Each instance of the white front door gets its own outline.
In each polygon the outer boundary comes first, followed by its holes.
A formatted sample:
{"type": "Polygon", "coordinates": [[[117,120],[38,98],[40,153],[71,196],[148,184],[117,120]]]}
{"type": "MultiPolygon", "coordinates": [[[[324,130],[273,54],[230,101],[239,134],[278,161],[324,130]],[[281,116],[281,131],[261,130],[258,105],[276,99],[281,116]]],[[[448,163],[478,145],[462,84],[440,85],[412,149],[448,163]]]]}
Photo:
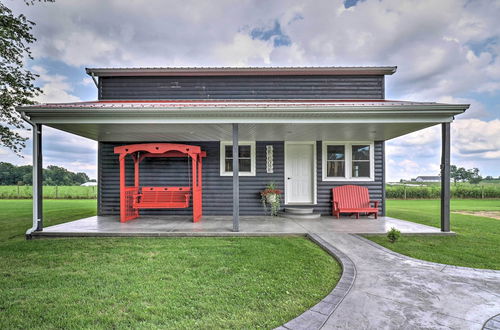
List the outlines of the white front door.
{"type": "Polygon", "coordinates": [[[285,204],[313,204],[314,200],[315,176],[314,178],[315,171],[314,167],[315,163],[314,159],[315,155],[315,143],[313,142],[304,143],[300,142],[286,142],[285,147],[285,204]]]}

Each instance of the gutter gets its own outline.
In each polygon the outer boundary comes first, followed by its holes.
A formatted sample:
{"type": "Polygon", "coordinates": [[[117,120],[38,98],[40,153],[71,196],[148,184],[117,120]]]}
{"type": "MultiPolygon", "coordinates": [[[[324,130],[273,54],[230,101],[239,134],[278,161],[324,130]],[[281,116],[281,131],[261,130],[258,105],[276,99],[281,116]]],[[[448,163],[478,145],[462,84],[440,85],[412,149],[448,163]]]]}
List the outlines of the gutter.
{"type": "MultiPolygon", "coordinates": [[[[27,230],[25,234],[27,239],[31,239],[33,232],[38,231],[39,224],[42,220],[37,217],[38,213],[38,193],[37,195],[38,189],[38,177],[37,179],[38,174],[34,165],[32,171],[33,206],[33,220],[32,227],[27,230]]],[[[36,137],[37,131],[37,125],[33,122],[32,122],[28,116],[26,116],[25,112],[19,112],[22,119],[32,126],[33,138],[34,142],[36,137]]],[[[35,161],[38,157],[37,151],[37,147],[33,144],[33,161],[35,161]]]]}
{"type": "Polygon", "coordinates": [[[296,106],[292,107],[271,105],[264,107],[242,106],[205,106],[201,107],[197,106],[186,106],[176,107],[160,105],[144,106],[102,106],[98,107],[94,106],[65,107],[64,105],[51,107],[43,106],[39,107],[33,106],[22,108],[22,111],[36,114],[49,113],[53,114],[62,113],[129,113],[152,113],[181,114],[187,112],[197,112],[201,114],[215,112],[220,114],[241,113],[248,113],[252,112],[259,113],[298,113],[302,112],[307,113],[351,113],[355,114],[362,113],[364,114],[410,112],[413,114],[420,112],[424,113],[441,111],[446,112],[452,112],[458,114],[463,112],[469,108],[470,104],[427,104],[425,105],[410,105],[376,106],[372,105],[366,106],[330,106],[326,105],[316,106],[296,106]]]}

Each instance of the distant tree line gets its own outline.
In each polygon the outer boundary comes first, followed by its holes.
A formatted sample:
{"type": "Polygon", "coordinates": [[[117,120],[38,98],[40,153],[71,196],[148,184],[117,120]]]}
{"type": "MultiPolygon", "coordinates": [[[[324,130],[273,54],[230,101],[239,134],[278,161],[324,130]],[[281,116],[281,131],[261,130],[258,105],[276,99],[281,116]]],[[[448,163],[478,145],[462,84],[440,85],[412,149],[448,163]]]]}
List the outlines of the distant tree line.
{"type": "MultiPolygon", "coordinates": [[[[50,165],[45,169],[43,169],[43,184],[50,186],[63,186],[80,185],[87,182],[96,180],[90,180],[86,173],[81,172],[75,173],[68,170],[62,167],[50,165]]],[[[32,166],[30,165],[17,166],[6,162],[0,162],[0,185],[32,185],[32,166]]]]}
{"type": "Polygon", "coordinates": [[[461,182],[467,182],[473,184],[477,184],[483,180],[483,177],[479,174],[479,170],[478,168],[466,169],[462,167],[458,167],[455,165],[451,165],[450,172],[450,177],[453,179],[454,183],[461,182]]]}

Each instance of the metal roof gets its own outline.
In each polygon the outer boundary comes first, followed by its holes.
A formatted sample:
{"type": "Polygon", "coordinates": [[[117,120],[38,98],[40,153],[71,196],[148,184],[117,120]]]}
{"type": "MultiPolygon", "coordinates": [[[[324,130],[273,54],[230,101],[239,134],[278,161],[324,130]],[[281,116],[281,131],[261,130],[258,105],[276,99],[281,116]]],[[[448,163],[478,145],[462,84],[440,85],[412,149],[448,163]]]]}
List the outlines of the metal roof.
{"type": "Polygon", "coordinates": [[[391,75],[396,72],[397,66],[380,66],[350,67],[331,66],[327,67],[148,67],[126,68],[86,68],[87,75],[104,77],[115,76],[225,76],[244,75],[248,76],[261,75],[391,75]]]}
{"type": "Polygon", "coordinates": [[[151,100],[109,100],[105,101],[97,101],[66,103],[50,103],[26,106],[16,108],[20,111],[46,110],[83,109],[155,109],[159,110],[164,109],[194,109],[198,108],[227,109],[262,109],[271,108],[275,109],[280,108],[284,110],[288,109],[292,110],[306,108],[312,109],[325,108],[346,108],[361,109],[365,110],[386,108],[409,109],[451,109],[464,111],[470,106],[467,104],[449,104],[429,102],[421,102],[390,100],[261,100],[151,100]]]}

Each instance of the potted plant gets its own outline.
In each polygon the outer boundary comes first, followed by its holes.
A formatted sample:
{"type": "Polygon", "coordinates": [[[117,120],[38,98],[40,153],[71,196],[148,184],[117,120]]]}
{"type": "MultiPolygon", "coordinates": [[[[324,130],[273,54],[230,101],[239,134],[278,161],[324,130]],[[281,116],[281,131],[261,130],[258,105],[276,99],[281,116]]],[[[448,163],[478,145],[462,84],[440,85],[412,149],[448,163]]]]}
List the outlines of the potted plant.
{"type": "Polygon", "coordinates": [[[265,212],[269,209],[271,216],[277,216],[280,209],[280,204],[282,191],[276,187],[275,183],[271,181],[261,193],[261,201],[263,205],[265,212]]]}

